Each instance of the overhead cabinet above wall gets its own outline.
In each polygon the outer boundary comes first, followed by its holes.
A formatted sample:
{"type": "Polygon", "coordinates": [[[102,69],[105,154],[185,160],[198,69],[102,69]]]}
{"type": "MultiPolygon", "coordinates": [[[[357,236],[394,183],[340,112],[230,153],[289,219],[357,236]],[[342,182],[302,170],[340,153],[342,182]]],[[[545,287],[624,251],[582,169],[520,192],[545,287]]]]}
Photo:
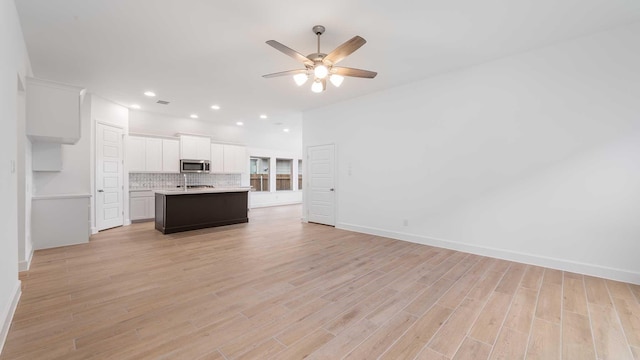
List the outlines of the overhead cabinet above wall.
{"type": "Polygon", "coordinates": [[[246,147],[242,146],[230,145],[224,145],[224,172],[229,173],[243,173],[248,172],[249,164],[249,160],[247,154],[246,147]]]}
{"type": "Polygon", "coordinates": [[[207,137],[188,135],[180,135],[180,159],[199,160],[211,160],[211,139],[207,137]]]}
{"type": "Polygon", "coordinates": [[[33,142],[43,142],[63,144],[74,144],[81,138],[81,104],[85,89],[80,87],[63,84],[50,81],[27,77],[26,98],[26,134],[33,142]]]}
{"type": "Polygon", "coordinates": [[[150,137],[136,136],[129,136],[127,144],[127,159],[129,172],[162,172],[179,173],[179,141],[172,139],[163,139],[150,137]]]}
{"type": "Polygon", "coordinates": [[[216,144],[211,144],[211,173],[244,173],[248,172],[249,160],[248,161],[247,151],[245,146],[216,144]]]}

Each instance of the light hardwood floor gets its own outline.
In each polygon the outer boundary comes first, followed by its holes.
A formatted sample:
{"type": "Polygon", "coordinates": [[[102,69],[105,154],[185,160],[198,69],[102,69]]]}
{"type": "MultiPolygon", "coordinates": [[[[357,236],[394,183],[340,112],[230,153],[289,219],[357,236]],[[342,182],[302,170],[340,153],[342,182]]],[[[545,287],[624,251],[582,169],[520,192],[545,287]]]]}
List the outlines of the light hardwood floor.
{"type": "Polygon", "coordinates": [[[299,359],[523,359],[640,359],[640,286],[340,230],[320,225],[301,223],[299,205],[251,210],[250,223],[164,236],[155,230],[150,222],[99,232],[88,244],[35,252],[31,270],[22,274],[23,292],[1,359],[299,359]]]}

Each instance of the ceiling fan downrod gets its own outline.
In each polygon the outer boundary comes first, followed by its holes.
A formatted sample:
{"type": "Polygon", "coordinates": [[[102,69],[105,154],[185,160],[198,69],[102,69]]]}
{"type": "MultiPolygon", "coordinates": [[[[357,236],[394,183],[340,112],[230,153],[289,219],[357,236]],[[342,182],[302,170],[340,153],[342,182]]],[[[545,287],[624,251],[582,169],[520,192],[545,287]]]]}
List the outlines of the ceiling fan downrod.
{"type": "Polygon", "coordinates": [[[320,25],[316,25],[312,28],[313,32],[317,35],[317,53],[320,54],[320,37],[325,31],[326,30],[324,26],[320,25]]]}

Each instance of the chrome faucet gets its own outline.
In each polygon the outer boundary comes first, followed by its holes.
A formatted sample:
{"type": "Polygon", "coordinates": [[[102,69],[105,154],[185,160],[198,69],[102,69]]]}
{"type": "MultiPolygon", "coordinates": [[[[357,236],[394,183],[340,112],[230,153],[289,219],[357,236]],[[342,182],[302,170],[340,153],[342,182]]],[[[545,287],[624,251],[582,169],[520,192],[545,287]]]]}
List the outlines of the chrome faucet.
{"type": "Polygon", "coordinates": [[[184,191],[187,191],[187,174],[185,173],[183,174],[184,178],[184,185],[183,187],[184,191]]]}

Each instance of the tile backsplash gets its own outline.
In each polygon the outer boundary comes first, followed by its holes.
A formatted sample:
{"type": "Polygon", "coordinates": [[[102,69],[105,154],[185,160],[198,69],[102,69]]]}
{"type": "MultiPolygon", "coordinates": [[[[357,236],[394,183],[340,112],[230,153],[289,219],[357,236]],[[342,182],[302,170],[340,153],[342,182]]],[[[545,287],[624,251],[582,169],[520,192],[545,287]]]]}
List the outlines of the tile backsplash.
{"type": "MultiPolygon", "coordinates": [[[[162,189],[173,188],[183,185],[184,179],[183,174],[167,173],[129,173],[129,187],[131,190],[142,189],[162,189]]],[[[241,174],[215,174],[193,173],[187,173],[187,181],[188,185],[212,185],[218,187],[232,187],[241,185],[241,174]]]]}

